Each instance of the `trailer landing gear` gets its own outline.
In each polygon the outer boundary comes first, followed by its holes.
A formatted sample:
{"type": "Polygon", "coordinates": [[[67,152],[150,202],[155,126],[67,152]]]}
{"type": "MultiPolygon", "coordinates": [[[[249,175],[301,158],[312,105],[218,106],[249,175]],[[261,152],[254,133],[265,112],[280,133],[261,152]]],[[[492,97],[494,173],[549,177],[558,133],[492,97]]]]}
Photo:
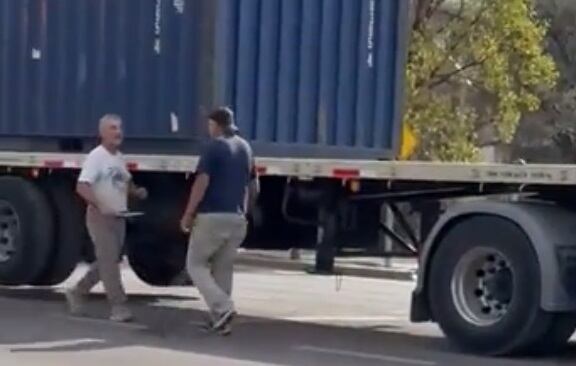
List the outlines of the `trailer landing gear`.
{"type": "Polygon", "coordinates": [[[339,245],[338,246],[339,220],[339,214],[337,208],[327,207],[323,207],[320,211],[320,224],[318,236],[318,243],[316,247],[316,256],[314,269],[309,273],[313,274],[328,275],[334,274],[335,259],[339,245]]]}

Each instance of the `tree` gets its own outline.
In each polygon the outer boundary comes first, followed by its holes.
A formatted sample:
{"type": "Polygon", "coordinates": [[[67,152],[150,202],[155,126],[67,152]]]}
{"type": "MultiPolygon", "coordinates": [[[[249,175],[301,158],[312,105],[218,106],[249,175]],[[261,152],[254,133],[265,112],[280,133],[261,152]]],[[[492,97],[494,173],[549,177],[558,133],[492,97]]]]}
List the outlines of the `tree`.
{"type": "Polygon", "coordinates": [[[538,0],[536,9],[540,17],[546,20],[550,25],[547,37],[547,48],[554,59],[560,74],[559,80],[555,89],[546,94],[543,98],[542,108],[536,113],[525,116],[521,122],[513,143],[513,152],[515,157],[522,158],[532,162],[557,163],[575,163],[576,156],[576,70],[574,66],[576,62],[576,2],[572,0],[538,0]]]}
{"type": "Polygon", "coordinates": [[[534,0],[413,0],[412,36],[408,59],[407,78],[407,108],[405,120],[421,139],[417,158],[432,160],[448,160],[471,161],[477,159],[478,146],[498,142],[509,143],[514,136],[521,116],[540,107],[542,95],[554,88],[558,75],[554,61],[543,49],[548,26],[536,16],[534,0]]]}

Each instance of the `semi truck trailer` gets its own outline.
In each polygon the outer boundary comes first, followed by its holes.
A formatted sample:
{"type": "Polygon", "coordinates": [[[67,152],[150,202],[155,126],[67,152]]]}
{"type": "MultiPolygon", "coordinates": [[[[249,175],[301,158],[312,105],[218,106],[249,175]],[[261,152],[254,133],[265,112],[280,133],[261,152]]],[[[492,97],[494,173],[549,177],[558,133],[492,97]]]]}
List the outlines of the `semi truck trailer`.
{"type": "Polygon", "coordinates": [[[317,253],[316,272],[331,273],[336,257],[352,247],[385,256],[416,256],[419,262],[418,279],[413,293],[411,317],[414,322],[437,322],[451,342],[468,351],[489,355],[555,351],[564,346],[576,328],[576,168],[567,165],[479,164],[394,161],[401,137],[403,88],[408,39],[409,1],[400,0],[18,0],[0,0],[0,284],[11,286],[55,286],[66,280],[81,260],[91,261],[89,240],[83,225],[84,207],[75,194],[75,182],[86,153],[98,143],[94,137],[99,117],[107,112],[122,115],[126,132],[125,155],[135,181],[149,189],[149,200],[132,203],[133,209],[147,213],[130,223],[125,255],[137,275],[151,285],[168,286],[183,272],[187,240],[177,227],[206,134],[203,126],[206,113],[215,106],[228,105],[235,109],[240,132],[254,144],[262,191],[251,219],[245,247],[268,249],[314,247],[317,253]],[[422,214],[420,229],[415,231],[400,206],[407,203],[422,214]],[[381,252],[377,244],[382,234],[394,242],[398,250],[381,252]],[[383,206],[394,215],[396,224],[391,228],[382,217],[383,206]],[[439,201],[466,198],[441,211],[439,201]],[[513,200],[491,199],[512,196],[513,200]]]}

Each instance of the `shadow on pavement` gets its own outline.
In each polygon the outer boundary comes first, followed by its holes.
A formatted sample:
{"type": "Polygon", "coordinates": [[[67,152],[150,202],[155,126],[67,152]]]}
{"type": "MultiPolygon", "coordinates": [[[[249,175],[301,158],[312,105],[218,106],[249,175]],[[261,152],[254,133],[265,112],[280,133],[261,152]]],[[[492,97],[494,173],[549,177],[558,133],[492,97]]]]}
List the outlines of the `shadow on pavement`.
{"type": "MultiPolygon", "coordinates": [[[[442,338],[406,334],[396,327],[387,324],[365,327],[344,327],[251,317],[239,317],[231,337],[224,338],[202,332],[197,326],[204,318],[201,312],[187,308],[179,308],[163,303],[175,300],[186,300],[197,301],[197,298],[165,295],[150,296],[136,295],[131,297],[131,304],[139,321],[134,325],[115,325],[102,320],[78,319],[68,317],[64,314],[62,296],[50,290],[35,289],[25,290],[0,289],[0,321],[3,329],[16,329],[9,332],[0,331],[0,344],[9,346],[12,353],[40,353],[92,351],[131,347],[135,346],[177,351],[229,359],[289,366],[324,364],[328,365],[409,365],[424,366],[457,364],[484,365],[486,360],[455,353],[442,338]],[[408,362],[393,362],[403,359],[408,362]]],[[[95,313],[105,314],[106,305],[102,296],[93,298],[91,310],[95,313]]],[[[531,361],[490,360],[491,366],[517,365],[537,365],[531,361]]],[[[576,348],[564,357],[554,360],[552,364],[573,364],[576,356],[576,348]]]]}

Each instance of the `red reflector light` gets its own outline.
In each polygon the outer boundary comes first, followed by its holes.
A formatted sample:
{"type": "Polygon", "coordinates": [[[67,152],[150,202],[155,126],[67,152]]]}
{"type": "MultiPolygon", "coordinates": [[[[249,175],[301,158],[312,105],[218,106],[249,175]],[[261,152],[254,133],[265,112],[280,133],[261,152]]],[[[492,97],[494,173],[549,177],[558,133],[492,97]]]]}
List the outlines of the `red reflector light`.
{"type": "Polygon", "coordinates": [[[64,161],[59,161],[53,160],[55,161],[44,161],[43,167],[51,169],[63,168],[64,166],[64,161]]]}
{"type": "Polygon", "coordinates": [[[360,171],[357,169],[334,169],[332,173],[333,177],[338,178],[347,179],[352,178],[356,178],[360,177],[360,171]]]}

